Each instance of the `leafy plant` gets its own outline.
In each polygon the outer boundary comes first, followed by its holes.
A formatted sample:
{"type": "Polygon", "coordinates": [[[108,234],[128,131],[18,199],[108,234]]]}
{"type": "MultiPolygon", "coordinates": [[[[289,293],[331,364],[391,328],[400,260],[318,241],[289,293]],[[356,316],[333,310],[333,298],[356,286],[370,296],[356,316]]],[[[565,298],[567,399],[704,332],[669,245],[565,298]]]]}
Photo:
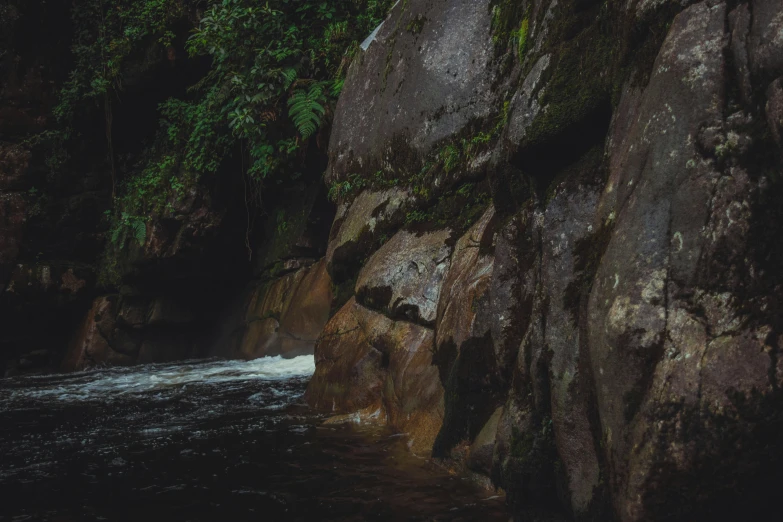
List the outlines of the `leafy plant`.
{"type": "Polygon", "coordinates": [[[110,240],[112,244],[117,247],[122,247],[129,238],[135,240],[141,247],[146,243],[147,235],[147,221],[146,217],[130,215],[122,211],[119,221],[118,219],[110,231],[110,240]]]}
{"type": "Polygon", "coordinates": [[[73,44],[73,66],[54,111],[61,126],[57,132],[40,136],[40,141],[50,144],[52,169],[62,167],[75,139],[93,123],[88,114],[97,110],[103,113],[107,162],[113,177],[114,207],[109,214],[110,246],[121,250],[129,238],[144,243],[147,224],[154,215],[170,211],[204,175],[219,175],[228,157],[240,155],[244,173],[251,182],[251,203],[271,178],[277,183],[298,179],[306,167],[309,143],[325,123],[342,88],[347,67],[366,35],[384,18],[394,0],[124,0],[80,0],[72,6],[73,44]],[[121,102],[126,78],[164,55],[168,47],[182,44],[182,23],[198,18],[184,48],[192,59],[209,59],[210,69],[189,89],[186,97],[168,99],[160,105],[160,128],[154,140],[141,155],[120,165],[114,156],[113,133],[115,107],[121,102]]]}
{"type": "Polygon", "coordinates": [[[289,110],[289,116],[304,140],[314,134],[321,124],[325,111],[324,105],[326,98],[323,92],[321,85],[317,83],[313,83],[309,89],[299,89],[295,91],[288,100],[289,110]]]}

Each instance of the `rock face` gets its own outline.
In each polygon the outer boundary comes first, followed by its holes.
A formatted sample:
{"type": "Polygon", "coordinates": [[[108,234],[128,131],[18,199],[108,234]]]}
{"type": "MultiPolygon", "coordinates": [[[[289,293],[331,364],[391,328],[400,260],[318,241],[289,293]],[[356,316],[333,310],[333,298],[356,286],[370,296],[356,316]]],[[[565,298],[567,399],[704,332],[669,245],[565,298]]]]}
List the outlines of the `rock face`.
{"type": "Polygon", "coordinates": [[[316,265],[298,270],[273,281],[254,292],[247,310],[246,327],[238,349],[242,357],[251,358],[280,355],[288,357],[313,353],[315,343],[329,318],[332,301],[331,279],[326,271],[326,261],[322,259],[316,265]]]}
{"type": "MultiPolygon", "coordinates": [[[[289,190],[254,251],[246,215],[230,211],[246,199],[218,198],[220,190],[199,186],[149,220],[143,244],[127,246],[117,294],[95,296],[95,222],[108,187],[96,175],[46,209],[34,186],[45,174],[22,138],[45,127],[46,83],[35,67],[11,68],[3,61],[0,106],[0,309],[9,325],[30,313],[20,303],[39,298],[48,305],[39,323],[63,310],[89,310],[72,342],[63,369],[167,360],[202,355],[241,357],[315,355],[316,370],[305,396],[310,405],[343,419],[383,423],[406,435],[415,454],[463,464],[503,488],[516,518],[527,520],[543,510],[569,520],[622,522],[761,519],[778,509],[776,493],[783,478],[783,300],[783,6],[779,0],[634,0],[610,2],[587,0],[407,0],[396,3],[373,40],[353,58],[333,120],[327,166],[313,159],[318,178],[289,190]],[[241,296],[223,313],[227,280],[241,296]],[[217,322],[225,325],[217,340],[202,327],[217,322]],[[51,224],[60,207],[66,217],[51,224]]],[[[16,368],[34,367],[47,353],[30,341],[29,353],[14,353],[16,368]]],[[[32,51],[19,59],[33,65],[39,55],[32,51]]]]}
{"type": "Polygon", "coordinates": [[[494,102],[491,86],[494,78],[488,74],[492,55],[491,27],[492,14],[486,1],[458,0],[446,6],[418,1],[397,3],[367,50],[352,64],[336,112],[329,148],[330,164],[327,173],[327,181],[343,181],[352,172],[370,173],[383,168],[385,163],[393,163],[396,169],[404,169],[419,163],[417,156],[425,155],[442,140],[453,136],[469,126],[472,119],[490,116],[494,102]]]}
{"type": "Polygon", "coordinates": [[[416,453],[424,455],[429,453],[443,418],[443,391],[437,370],[432,364],[433,330],[404,321],[393,321],[364,307],[352,299],[328,323],[316,346],[315,355],[317,368],[307,391],[307,399],[314,407],[334,412],[364,411],[388,423],[409,436],[409,447],[416,453]]]}
{"type": "Polygon", "coordinates": [[[354,61],[336,112],[327,178],[337,185],[356,175],[366,181],[359,193],[343,199],[333,229],[330,252],[351,244],[350,255],[328,257],[329,272],[355,283],[355,296],[328,323],[316,346],[316,372],[306,397],[314,407],[386,423],[410,435],[416,449],[444,459],[466,458],[466,464],[505,489],[516,514],[535,507],[553,509],[574,520],[731,520],[772,508],[772,484],[779,483],[783,447],[775,436],[783,426],[780,353],[783,249],[778,238],[783,231],[781,130],[783,9],[779,2],[582,2],[572,1],[437,3],[412,0],[398,3],[369,47],[354,61]],[[483,181],[491,186],[491,203],[481,198],[483,215],[464,208],[455,215],[443,210],[483,181]],[[410,424],[395,409],[428,422],[410,424]],[[383,222],[382,240],[372,233],[383,222]],[[404,365],[394,361],[407,351],[404,365]]]}

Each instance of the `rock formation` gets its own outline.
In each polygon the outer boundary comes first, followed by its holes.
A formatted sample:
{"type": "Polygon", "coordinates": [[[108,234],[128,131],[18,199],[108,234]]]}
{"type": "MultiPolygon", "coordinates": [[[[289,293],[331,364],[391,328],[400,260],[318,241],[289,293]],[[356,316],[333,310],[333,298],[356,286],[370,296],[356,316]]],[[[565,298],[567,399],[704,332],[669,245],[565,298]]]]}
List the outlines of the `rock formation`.
{"type": "Polygon", "coordinates": [[[779,477],[780,444],[771,442],[781,426],[780,301],[782,287],[781,196],[780,98],[783,8],[776,2],[560,2],[400,2],[351,68],[335,115],[326,178],[336,185],[359,173],[369,186],[343,196],[331,236],[327,265],[336,282],[353,286],[356,295],[332,318],[316,345],[316,373],[306,395],[315,408],[379,417],[409,436],[416,451],[461,460],[505,489],[517,511],[536,504],[558,506],[569,519],[619,521],[721,519],[741,516],[729,507],[760,501],[779,477]]]}
{"type": "MultiPolygon", "coordinates": [[[[408,435],[411,452],[466,466],[505,490],[515,516],[545,508],[566,519],[627,522],[753,519],[773,508],[781,479],[783,412],[783,308],[783,7],[779,0],[520,0],[402,0],[352,60],[332,122],[327,159],[315,152],[307,176],[270,204],[261,239],[251,244],[241,184],[230,181],[194,186],[186,199],[151,217],[142,241],[119,259],[120,284],[111,294],[98,291],[92,263],[51,263],[62,249],[37,262],[27,220],[34,214],[29,173],[36,163],[15,129],[39,124],[29,104],[13,102],[11,79],[3,90],[0,153],[0,276],[5,298],[35,303],[31,291],[47,294],[46,311],[77,310],[81,320],[62,367],[68,369],[214,355],[247,358],[315,352],[316,369],[305,398],[317,410],[383,424],[408,435]]],[[[106,238],[91,220],[80,240],[106,238]]],[[[87,182],[84,191],[68,196],[92,202],[87,182]]],[[[32,68],[23,81],[38,85],[32,68]]]]}

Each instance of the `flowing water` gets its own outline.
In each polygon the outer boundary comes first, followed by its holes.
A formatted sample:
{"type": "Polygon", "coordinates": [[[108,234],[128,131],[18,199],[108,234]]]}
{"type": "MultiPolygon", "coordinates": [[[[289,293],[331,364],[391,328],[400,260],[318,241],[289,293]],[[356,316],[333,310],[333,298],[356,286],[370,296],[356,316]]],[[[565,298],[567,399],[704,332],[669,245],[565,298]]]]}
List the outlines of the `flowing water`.
{"type": "Polygon", "coordinates": [[[249,362],[199,361],[0,380],[0,521],[89,521],[168,521],[387,520],[509,520],[501,499],[406,452],[404,437],[384,429],[346,425],[322,425],[323,419],[302,405],[302,396],[314,368],[312,355],[291,359],[267,358],[249,362]]]}

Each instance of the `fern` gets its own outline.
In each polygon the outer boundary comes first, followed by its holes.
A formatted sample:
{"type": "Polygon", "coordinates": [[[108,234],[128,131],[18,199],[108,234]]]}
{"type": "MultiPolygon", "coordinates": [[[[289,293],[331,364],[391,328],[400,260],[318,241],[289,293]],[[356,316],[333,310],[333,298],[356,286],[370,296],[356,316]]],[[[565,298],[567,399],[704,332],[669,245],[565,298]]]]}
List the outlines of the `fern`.
{"type": "Polygon", "coordinates": [[[296,69],[292,68],[287,68],[281,71],[281,75],[283,79],[283,88],[287,90],[293,84],[297,77],[297,73],[296,69]]]}
{"type": "Polygon", "coordinates": [[[144,221],[140,220],[135,220],[132,225],[133,236],[141,247],[145,244],[147,235],[146,225],[144,221]]]}
{"type": "Polygon", "coordinates": [[[325,98],[322,87],[319,83],[313,83],[308,90],[302,89],[294,91],[288,101],[289,109],[289,116],[304,140],[312,136],[321,124],[325,111],[323,104],[325,103],[325,98]]]}
{"type": "Polygon", "coordinates": [[[124,231],[122,226],[115,226],[112,230],[110,240],[113,245],[117,246],[119,243],[121,234],[124,231]]]}

